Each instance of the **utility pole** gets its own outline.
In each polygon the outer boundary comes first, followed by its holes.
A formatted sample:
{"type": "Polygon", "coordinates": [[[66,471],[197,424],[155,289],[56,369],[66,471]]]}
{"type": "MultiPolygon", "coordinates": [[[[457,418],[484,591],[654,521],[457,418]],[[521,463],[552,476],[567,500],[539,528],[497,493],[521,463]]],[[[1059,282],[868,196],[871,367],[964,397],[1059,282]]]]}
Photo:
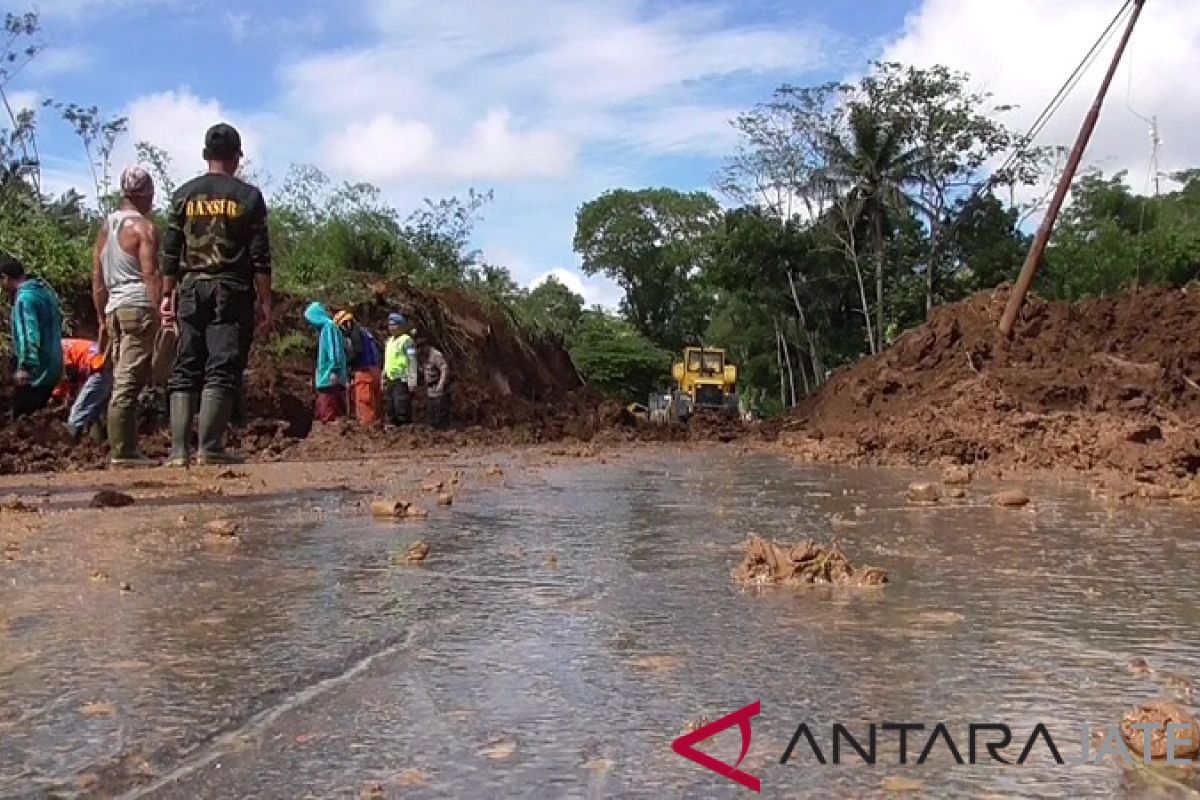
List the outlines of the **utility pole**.
{"type": "Polygon", "coordinates": [[[1085,119],[1066,166],[1009,300],[1000,324],[1000,330],[1005,337],[1010,336],[1017,317],[1032,284],[1051,235],[1085,151],[1097,124],[1102,106],[1146,0],[1133,0],[1134,10],[1094,102],[1085,119]]]}

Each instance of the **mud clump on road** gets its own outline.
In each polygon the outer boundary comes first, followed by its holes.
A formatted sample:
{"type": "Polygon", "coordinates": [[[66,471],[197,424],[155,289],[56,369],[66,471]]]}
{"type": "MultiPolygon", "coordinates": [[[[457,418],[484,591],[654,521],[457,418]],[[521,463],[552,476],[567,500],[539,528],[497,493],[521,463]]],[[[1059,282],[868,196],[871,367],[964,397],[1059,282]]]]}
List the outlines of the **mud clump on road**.
{"type": "Polygon", "coordinates": [[[134,498],[126,494],[110,489],[103,489],[96,493],[90,502],[91,508],[104,508],[111,509],[128,507],[132,505],[136,502],[134,498]]]}
{"type": "Polygon", "coordinates": [[[935,505],[941,500],[941,494],[939,490],[935,485],[926,483],[917,483],[911,485],[908,489],[907,494],[908,502],[919,505],[935,505]]]}
{"type": "Polygon", "coordinates": [[[204,527],[205,533],[211,536],[228,539],[238,537],[241,527],[237,521],[225,519],[209,521],[204,527]]]}
{"type": "Polygon", "coordinates": [[[930,322],[901,336],[891,348],[838,373],[782,426],[781,441],[805,459],[893,465],[983,465],[1045,469],[1104,470],[1180,482],[1200,473],[1200,439],[1195,432],[1200,419],[1200,292],[1156,288],[1073,304],[1046,301],[1030,295],[1010,340],[1000,334],[997,326],[1009,296],[1005,286],[935,311],[930,322]]]}
{"type": "Polygon", "coordinates": [[[414,542],[406,549],[405,553],[399,555],[393,560],[397,563],[413,564],[422,563],[428,558],[430,551],[430,545],[423,540],[414,542]]]}
{"type": "Polygon", "coordinates": [[[887,573],[882,569],[866,567],[855,568],[836,543],[826,546],[811,540],[802,541],[791,547],[783,546],[756,536],[748,542],[743,562],[733,571],[733,580],[741,586],[797,586],[817,584],[829,584],[839,586],[880,586],[888,583],[887,573]]]}
{"type": "Polygon", "coordinates": [[[1193,761],[1200,752],[1200,724],[1194,716],[1178,705],[1168,702],[1154,702],[1135,708],[1124,715],[1120,726],[1122,737],[1136,759],[1140,761],[1145,759],[1145,728],[1136,726],[1150,725],[1150,758],[1155,761],[1165,761],[1168,756],[1168,733],[1172,734],[1175,746],[1174,759],[1193,761]]]}
{"type": "Polygon", "coordinates": [[[994,495],[991,500],[992,504],[999,507],[1012,508],[1021,508],[1026,506],[1032,501],[1027,493],[1021,490],[1007,490],[994,495]]]}

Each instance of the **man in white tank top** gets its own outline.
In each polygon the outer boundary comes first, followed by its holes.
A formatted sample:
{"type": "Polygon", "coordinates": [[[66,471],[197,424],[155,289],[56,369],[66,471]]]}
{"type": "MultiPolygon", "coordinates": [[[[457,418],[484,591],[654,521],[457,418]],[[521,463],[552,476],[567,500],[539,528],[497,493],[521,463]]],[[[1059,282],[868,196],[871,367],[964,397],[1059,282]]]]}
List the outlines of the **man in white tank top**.
{"type": "Polygon", "coordinates": [[[114,369],[114,388],[109,407],[108,424],[111,464],[115,467],[153,466],[153,462],[141,455],[137,447],[138,397],[151,379],[155,342],[159,327],[159,310],[162,298],[162,280],[159,263],[160,234],[148,216],[153,206],[154,186],[151,177],[143,168],[135,166],[125,170],[121,177],[122,200],[119,209],[107,217],[99,232],[94,249],[92,286],[95,308],[102,325],[101,345],[109,347],[109,356],[114,369]]]}

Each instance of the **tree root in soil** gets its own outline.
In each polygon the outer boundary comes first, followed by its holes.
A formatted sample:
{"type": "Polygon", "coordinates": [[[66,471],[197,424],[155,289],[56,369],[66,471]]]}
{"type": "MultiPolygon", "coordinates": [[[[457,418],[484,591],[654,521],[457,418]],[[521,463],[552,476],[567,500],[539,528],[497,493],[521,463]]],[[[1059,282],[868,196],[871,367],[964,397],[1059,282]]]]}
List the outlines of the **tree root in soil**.
{"type": "Polygon", "coordinates": [[[836,543],[826,546],[811,540],[804,540],[789,548],[756,536],[749,540],[744,560],[733,573],[734,582],[744,586],[797,586],[819,584],[842,586],[880,586],[888,583],[888,575],[883,569],[868,567],[855,568],[836,543]]]}

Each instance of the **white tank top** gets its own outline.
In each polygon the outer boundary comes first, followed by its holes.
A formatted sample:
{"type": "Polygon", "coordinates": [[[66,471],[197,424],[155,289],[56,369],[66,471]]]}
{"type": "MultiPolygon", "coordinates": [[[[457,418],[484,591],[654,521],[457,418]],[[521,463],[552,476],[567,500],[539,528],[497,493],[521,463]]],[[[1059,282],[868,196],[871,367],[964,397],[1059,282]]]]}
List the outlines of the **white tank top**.
{"type": "Polygon", "coordinates": [[[108,297],[105,313],[110,314],[119,308],[134,307],[151,308],[137,255],[131,255],[120,247],[119,233],[129,221],[142,218],[137,211],[118,211],[109,215],[106,221],[108,228],[107,240],[101,255],[101,264],[108,297]]]}

